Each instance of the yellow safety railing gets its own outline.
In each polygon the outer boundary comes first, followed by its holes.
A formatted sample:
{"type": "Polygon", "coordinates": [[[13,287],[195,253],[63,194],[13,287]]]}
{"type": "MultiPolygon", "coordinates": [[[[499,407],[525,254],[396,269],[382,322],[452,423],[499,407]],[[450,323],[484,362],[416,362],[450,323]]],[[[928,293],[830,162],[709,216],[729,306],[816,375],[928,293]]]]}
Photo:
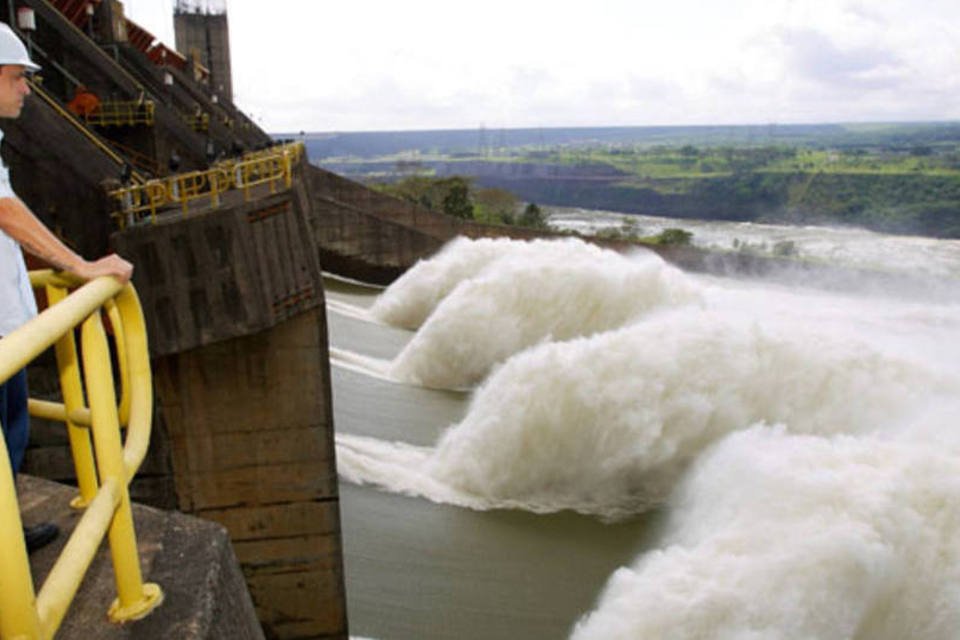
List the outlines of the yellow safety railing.
{"type": "Polygon", "coordinates": [[[108,194],[120,203],[120,211],[114,214],[120,228],[137,223],[147,218],[154,223],[159,210],[179,205],[183,214],[188,213],[190,202],[208,198],[212,207],[220,206],[222,194],[233,189],[241,190],[246,201],[251,200],[253,187],[268,184],[271,193],[275,193],[279,185],[288,188],[292,185],[293,169],[304,155],[304,146],[300,142],[275,146],[265,150],[248,153],[238,159],[224,160],[208,170],[183,173],[112,191],[108,194]]]}
{"type": "Polygon", "coordinates": [[[196,113],[184,115],[183,118],[191,128],[197,131],[209,131],[210,114],[202,112],[200,113],[196,113]]]}
{"type": "Polygon", "coordinates": [[[93,113],[80,116],[87,124],[97,126],[128,126],[143,125],[150,126],[154,125],[155,104],[152,100],[135,101],[103,101],[93,113]]]}
{"type": "MultiPolygon", "coordinates": [[[[85,136],[88,140],[99,148],[120,166],[124,165],[126,161],[114,151],[91,131],[82,125],[75,115],[68,111],[62,106],[44,90],[42,89],[36,81],[27,79],[33,93],[41,98],[67,121],[85,136]]],[[[132,180],[137,183],[141,183],[145,180],[138,172],[134,171],[131,176],[132,180]]]]}
{"type": "Polygon", "coordinates": [[[0,340],[0,381],[5,381],[51,346],[55,346],[64,403],[29,400],[31,415],[66,422],[81,495],[73,503],[86,509],[38,593],[34,590],[13,477],[4,440],[0,438],[0,580],[0,639],[51,639],[56,632],[104,538],[108,537],[118,596],[107,611],[111,621],[120,622],[143,618],[163,601],[161,587],[142,580],[128,487],[146,454],[150,436],[153,399],[146,330],[138,298],[132,285],[123,286],[111,277],[98,278],[68,293],[77,284],[49,270],[30,273],[32,285],[45,288],[50,304],[38,317],[0,340]],[[117,403],[109,346],[102,320],[103,310],[110,318],[120,370],[121,401],[117,403]],[[74,331],[80,327],[82,357],[78,356],[74,331]],[[121,441],[120,425],[128,427],[125,441],[121,441]]]}

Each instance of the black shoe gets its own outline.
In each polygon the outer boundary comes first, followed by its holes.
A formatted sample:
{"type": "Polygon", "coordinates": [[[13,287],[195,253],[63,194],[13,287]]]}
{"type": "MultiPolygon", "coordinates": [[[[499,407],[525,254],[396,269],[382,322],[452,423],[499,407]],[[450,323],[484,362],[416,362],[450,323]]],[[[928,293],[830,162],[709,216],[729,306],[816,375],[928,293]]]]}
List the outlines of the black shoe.
{"type": "Polygon", "coordinates": [[[23,526],[24,537],[28,553],[31,553],[47,545],[59,536],[59,529],[54,523],[41,523],[30,527],[23,526]]]}

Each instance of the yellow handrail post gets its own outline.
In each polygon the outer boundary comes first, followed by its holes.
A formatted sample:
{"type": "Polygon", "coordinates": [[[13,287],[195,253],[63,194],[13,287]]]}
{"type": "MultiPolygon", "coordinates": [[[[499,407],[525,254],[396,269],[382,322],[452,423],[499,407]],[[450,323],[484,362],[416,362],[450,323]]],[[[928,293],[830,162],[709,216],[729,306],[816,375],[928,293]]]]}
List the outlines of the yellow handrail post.
{"type": "Polygon", "coordinates": [[[9,461],[9,455],[4,439],[0,436],[0,516],[4,525],[0,528],[0,613],[0,638],[40,638],[40,622],[36,607],[36,598],[23,533],[15,485],[9,461]]]}
{"type": "Polygon", "coordinates": [[[143,584],[127,483],[127,471],[123,461],[123,449],[121,444],[116,399],[113,387],[107,341],[99,313],[95,313],[84,322],[82,332],[82,353],[94,432],[94,442],[100,474],[101,485],[115,483],[119,485],[119,501],[108,534],[118,595],[107,613],[111,620],[117,622],[140,619],[161,603],[162,593],[156,584],[143,584]]]}
{"type": "Polygon", "coordinates": [[[114,341],[117,354],[116,360],[119,367],[121,396],[118,410],[120,426],[124,427],[129,423],[130,401],[130,387],[131,383],[124,325],[119,308],[114,300],[109,300],[105,306],[114,336],[114,341]]]}
{"type": "MultiPolygon", "coordinates": [[[[70,503],[75,508],[87,507],[95,496],[98,486],[89,429],[78,426],[70,417],[71,412],[85,407],[80,371],[80,365],[77,354],[74,333],[69,331],[55,343],[55,352],[67,420],[66,420],[69,442],[77,476],[79,496],[70,503]]],[[[53,306],[66,298],[68,292],[65,288],[49,284],[45,287],[49,305],[53,306]]]]}
{"type": "Polygon", "coordinates": [[[292,164],[290,155],[285,151],[283,154],[283,169],[285,181],[285,185],[288,189],[292,187],[292,164]]]}
{"type": "Polygon", "coordinates": [[[148,449],[153,415],[153,392],[146,327],[141,305],[135,290],[131,285],[121,290],[115,299],[124,321],[124,339],[129,357],[128,363],[131,386],[128,427],[124,447],[124,461],[128,480],[132,479],[142,463],[148,449]]]}
{"type": "Polygon", "coordinates": [[[157,206],[165,202],[167,198],[167,193],[166,186],[162,183],[158,181],[154,181],[143,186],[143,189],[149,198],[150,202],[150,211],[151,223],[156,223],[157,206]]]}

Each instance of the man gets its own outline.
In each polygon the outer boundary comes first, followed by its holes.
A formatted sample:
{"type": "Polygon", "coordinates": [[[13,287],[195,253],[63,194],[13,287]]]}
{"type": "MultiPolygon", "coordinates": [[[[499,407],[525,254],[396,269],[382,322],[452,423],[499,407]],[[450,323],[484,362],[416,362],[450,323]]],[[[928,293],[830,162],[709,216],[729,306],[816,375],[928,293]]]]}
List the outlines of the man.
{"type": "MultiPolygon", "coordinates": [[[[20,246],[55,267],[86,280],[109,274],[125,284],[132,275],[133,266],[118,256],[111,255],[92,262],[79,256],[61,242],[12,191],[6,166],[0,163],[0,336],[7,335],[36,315],[37,311],[20,246]]],[[[26,78],[28,73],[40,68],[31,61],[23,44],[8,25],[0,23],[0,118],[17,118],[30,91],[26,78]]],[[[26,371],[22,370],[0,386],[0,421],[10,457],[12,471],[16,475],[23,460],[29,433],[29,417],[27,411],[26,371]]],[[[33,551],[52,541],[58,534],[58,528],[51,523],[44,523],[23,529],[28,550],[33,551]]]]}

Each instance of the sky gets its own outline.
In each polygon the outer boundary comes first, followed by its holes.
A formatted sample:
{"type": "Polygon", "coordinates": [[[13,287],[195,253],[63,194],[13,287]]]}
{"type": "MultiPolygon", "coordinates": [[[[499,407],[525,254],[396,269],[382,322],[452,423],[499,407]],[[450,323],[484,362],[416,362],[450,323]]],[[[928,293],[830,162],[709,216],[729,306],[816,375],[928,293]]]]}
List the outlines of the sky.
{"type": "MultiPolygon", "coordinates": [[[[923,121],[960,120],[960,2],[953,0],[601,0],[574,2],[563,0],[405,0],[271,0],[193,0],[226,4],[230,32],[235,103],[269,132],[375,131],[536,127],[923,121]]],[[[124,0],[126,15],[173,47],[173,0],[124,0]]]]}

